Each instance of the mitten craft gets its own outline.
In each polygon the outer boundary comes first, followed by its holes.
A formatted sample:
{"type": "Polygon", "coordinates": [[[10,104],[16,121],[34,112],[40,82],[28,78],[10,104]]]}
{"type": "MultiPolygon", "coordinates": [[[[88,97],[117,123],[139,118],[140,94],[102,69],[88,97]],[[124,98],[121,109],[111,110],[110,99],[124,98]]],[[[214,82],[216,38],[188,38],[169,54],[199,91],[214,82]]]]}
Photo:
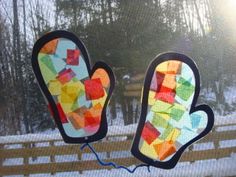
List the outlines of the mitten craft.
{"type": "Polygon", "coordinates": [[[32,64],[34,72],[40,87],[48,103],[48,106],[53,117],[65,142],[70,143],[86,143],[96,141],[106,136],[107,130],[106,107],[111,96],[111,93],[114,87],[114,76],[112,71],[109,66],[102,62],[97,62],[91,70],[90,65],[89,56],[85,47],[81,41],[72,33],[65,31],[54,31],[45,35],[36,42],[33,49],[32,60],[32,64]]]}
{"type": "Polygon", "coordinates": [[[214,116],[210,107],[206,105],[202,105],[196,106],[197,99],[199,95],[200,87],[200,76],[197,68],[194,62],[188,57],[182,54],[176,53],[166,53],[160,55],[150,64],[146,74],[143,91],[141,116],[134,140],[134,142],[131,150],[132,154],[140,160],[152,166],[168,169],[174,167],[178,161],[181,155],[187,147],[207,134],[212,128],[214,121],[214,116]]]}

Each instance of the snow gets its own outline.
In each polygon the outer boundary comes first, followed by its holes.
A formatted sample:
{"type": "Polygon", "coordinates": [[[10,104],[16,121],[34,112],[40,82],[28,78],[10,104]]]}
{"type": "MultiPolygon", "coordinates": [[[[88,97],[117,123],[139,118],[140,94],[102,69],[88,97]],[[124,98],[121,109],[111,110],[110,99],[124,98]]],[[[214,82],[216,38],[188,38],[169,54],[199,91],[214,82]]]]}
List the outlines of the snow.
{"type": "Polygon", "coordinates": [[[13,144],[28,142],[35,142],[44,141],[57,140],[61,140],[62,138],[60,134],[58,133],[56,134],[51,134],[47,135],[43,134],[30,134],[22,135],[6,136],[1,136],[0,139],[0,144],[6,144],[15,143],[13,144]]]}
{"type": "Polygon", "coordinates": [[[236,86],[232,87],[227,87],[224,92],[224,95],[226,99],[226,102],[229,104],[236,103],[236,86]]]}
{"type": "Polygon", "coordinates": [[[214,144],[212,142],[208,142],[206,143],[198,143],[193,145],[193,150],[196,151],[203,150],[214,149],[214,144]]]}
{"type": "MultiPolygon", "coordinates": [[[[23,135],[5,136],[0,136],[0,144],[6,144],[15,143],[13,144],[28,142],[40,142],[53,140],[57,141],[61,141],[62,139],[61,135],[58,133],[54,133],[56,134],[29,134],[23,135]]],[[[124,126],[112,126],[108,127],[108,131],[107,136],[117,136],[127,134],[131,134],[135,133],[137,125],[138,124],[130,124],[132,125],[124,126]]]]}
{"type": "MultiPolygon", "coordinates": [[[[42,134],[28,134],[24,135],[4,136],[0,136],[0,144],[14,144],[28,142],[43,142],[52,140],[57,141],[62,141],[62,137],[61,137],[60,133],[50,133],[47,131],[46,133],[42,134]]],[[[128,135],[134,134],[136,132],[137,124],[129,124],[131,125],[123,126],[118,125],[110,126],[108,127],[108,131],[107,136],[111,136],[128,135]]],[[[223,116],[217,116],[215,119],[215,126],[217,125],[221,125],[236,124],[236,114],[231,114],[233,115],[223,116]]],[[[57,131],[52,131],[55,132],[59,132],[57,131]]]]}

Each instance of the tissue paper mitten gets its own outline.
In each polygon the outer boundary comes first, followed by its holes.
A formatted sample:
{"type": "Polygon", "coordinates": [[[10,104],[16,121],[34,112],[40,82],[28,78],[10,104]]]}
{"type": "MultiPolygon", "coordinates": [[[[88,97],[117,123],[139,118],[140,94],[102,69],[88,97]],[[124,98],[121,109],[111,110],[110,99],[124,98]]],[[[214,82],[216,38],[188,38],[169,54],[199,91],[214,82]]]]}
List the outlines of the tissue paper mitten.
{"type": "Polygon", "coordinates": [[[91,70],[90,65],[89,56],[85,47],[81,41],[72,33],[65,31],[54,31],[45,35],[36,42],[33,49],[32,60],[33,69],[41,90],[46,99],[50,111],[54,119],[65,142],[70,143],[85,143],[96,141],[106,136],[107,131],[106,108],[114,86],[114,76],[112,71],[109,66],[102,62],[97,62],[91,70]]]}
{"type": "Polygon", "coordinates": [[[200,105],[196,106],[197,99],[199,95],[200,87],[200,76],[197,68],[194,62],[188,57],[182,54],[174,53],[165,53],[160,55],[150,64],[146,74],[142,96],[142,106],[141,115],[131,151],[134,156],[140,160],[152,166],[158,167],[166,169],[173,168],[177,163],[181,155],[187,147],[207,134],[212,128],[214,120],[214,116],[210,107],[206,105],[200,105]]]}

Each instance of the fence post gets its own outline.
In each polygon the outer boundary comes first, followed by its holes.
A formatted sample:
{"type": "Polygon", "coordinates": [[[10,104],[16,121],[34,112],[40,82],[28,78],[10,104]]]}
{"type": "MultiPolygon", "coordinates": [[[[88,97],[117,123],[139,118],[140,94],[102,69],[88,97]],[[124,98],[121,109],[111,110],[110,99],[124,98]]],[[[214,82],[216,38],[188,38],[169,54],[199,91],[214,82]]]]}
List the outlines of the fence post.
{"type": "MultiPolygon", "coordinates": [[[[77,156],[79,162],[80,161],[82,160],[82,152],[80,150],[77,156]]],[[[79,173],[82,174],[84,172],[81,170],[79,170],[79,173]]],[[[79,148],[80,148],[80,147],[79,146],[79,148]]]]}
{"type": "MultiPolygon", "coordinates": [[[[215,138],[213,142],[215,149],[219,149],[219,145],[220,147],[219,143],[219,139],[217,137],[216,140],[215,138]]],[[[217,129],[216,131],[217,127],[214,127],[212,131],[213,132],[217,132],[217,129]]],[[[216,158],[217,161],[219,158],[216,158]]]]}
{"type": "MultiPolygon", "coordinates": [[[[192,152],[194,147],[193,143],[192,145],[190,145],[188,149],[189,149],[190,152],[192,152]]],[[[191,164],[195,162],[194,160],[191,160],[190,163],[191,164]]]]}
{"type": "MultiPolygon", "coordinates": [[[[107,159],[108,158],[110,158],[110,152],[106,152],[107,159]]],[[[106,139],[107,143],[109,140],[109,136],[107,136],[106,139]]]]}
{"type": "MultiPolygon", "coordinates": [[[[50,157],[50,163],[55,163],[55,157],[56,156],[52,155],[50,157]]],[[[54,145],[54,141],[50,141],[49,143],[50,147],[54,147],[55,143],[54,145]]],[[[54,175],[55,173],[53,170],[52,168],[51,175],[54,175]]]]}
{"type": "MultiPolygon", "coordinates": [[[[23,163],[24,165],[28,165],[29,163],[29,157],[24,157],[23,159],[23,163]]],[[[26,149],[30,147],[30,144],[28,143],[23,143],[23,147],[26,149]]],[[[28,172],[26,170],[24,176],[27,177],[29,176],[28,172]]]]}
{"type": "MultiPolygon", "coordinates": [[[[106,155],[107,159],[111,158],[110,157],[110,152],[108,151],[107,150],[106,155]]],[[[108,135],[105,139],[105,142],[108,142],[109,141],[109,137],[108,135]]],[[[111,168],[106,169],[109,170],[111,170],[111,168]]],[[[109,160],[108,159],[108,161],[109,161],[109,160]]]]}

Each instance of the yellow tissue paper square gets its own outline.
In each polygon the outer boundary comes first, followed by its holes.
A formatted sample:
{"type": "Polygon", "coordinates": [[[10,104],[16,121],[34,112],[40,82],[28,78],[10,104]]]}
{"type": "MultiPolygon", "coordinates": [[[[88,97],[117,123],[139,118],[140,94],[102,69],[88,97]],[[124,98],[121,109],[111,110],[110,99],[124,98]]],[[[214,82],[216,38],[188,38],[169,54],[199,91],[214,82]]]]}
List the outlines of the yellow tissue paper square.
{"type": "Polygon", "coordinates": [[[141,144],[140,152],[145,155],[153,159],[157,159],[158,156],[153,146],[148,144],[144,141],[143,142],[142,146],[141,144]]]}
{"type": "Polygon", "coordinates": [[[171,133],[170,133],[166,139],[166,141],[171,141],[175,142],[178,137],[180,134],[180,130],[175,128],[176,129],[173,129],[171,133]]]}
{"type": "Polygon", "coordinates": [[[49,83],[49,90],[52,95],[57,95],[61,94],[61,86],[62,86],[60,82],[57,80],[51,80],[49,83]]]}
{"type": "Polygon", "coordinates": [[[169,114],[161,113],[155,113],[156,115],[161,117],[162,118],[166,120],[169,120],[170,119],[170,115],[169,114]]]}
{"type": "Polygon", "coordinates": [[[150,105],[154,105],[156,100],[155,98],[156,92],[152,91],[149,91],[148,104],[150,105]]]}
{"type": "Polygon", "coordinates": [[[106,90],[104,88],[104,96],[98,99],[92,100],[92,105],[94,106],[100,103],[102,105],[104,105],[106,100],[107,96],[106,90]]]}
{"type": "Polygon", "coordinates": [[[168,62],[162,62],[164,63],[160,63],[156,68],[156,71],[163,73],[167,73],[168,69],[168,62]]]}
{"type": "Polygon", "coordinates": [[[167,113],[165,114],[170,113],[170,108],[173,106],[171,104],[164,102],[160,100],[157,100],[153,106],[151,107],[151,111],[158,113],[158,112],[161,113],[167,113]]]}
{"type": "Polygon", "coordinates": [[[64,112],[66,113],[64,114],[67,114],[71,112],[72,112],[71,108],[73,105],[73,103],[65,103],[61,101],[61,96],[58,96],[58,100],[60,103],[62,107],[64,112]]]}

